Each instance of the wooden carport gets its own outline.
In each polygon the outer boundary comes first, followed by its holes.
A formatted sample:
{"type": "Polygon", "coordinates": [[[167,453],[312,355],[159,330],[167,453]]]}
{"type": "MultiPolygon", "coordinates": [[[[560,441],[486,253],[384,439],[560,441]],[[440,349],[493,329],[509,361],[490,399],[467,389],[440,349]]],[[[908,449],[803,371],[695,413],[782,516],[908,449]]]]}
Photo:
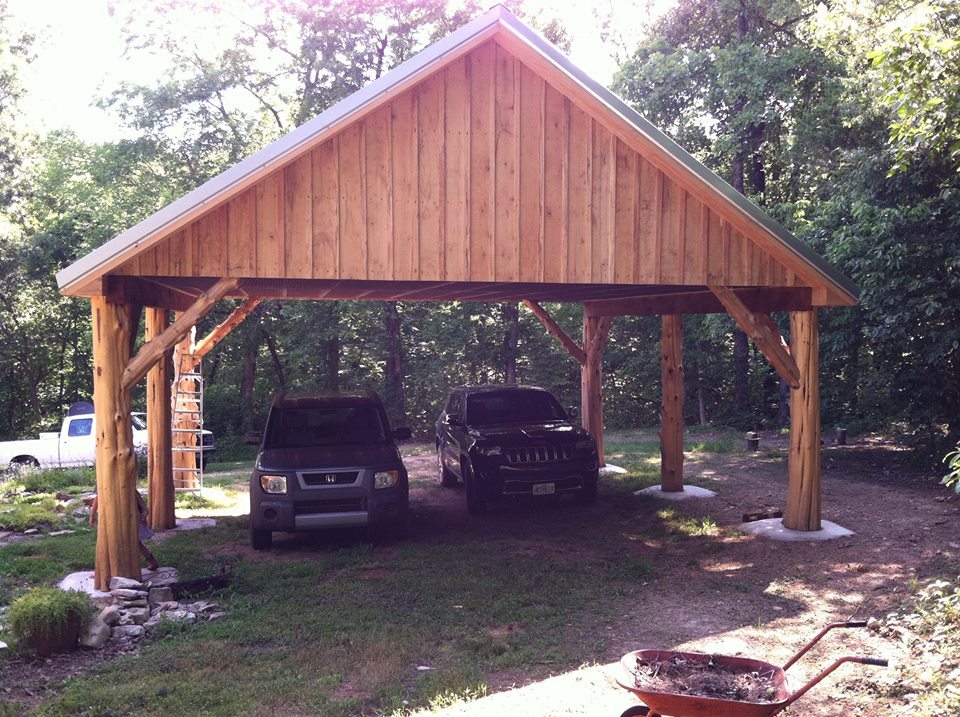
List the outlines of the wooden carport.
{"type": "MultiPolygon", "coordinates": [[[[820,446],[817,338],[817,308],[855,304],[856,289],[822,260],[500,6],[495,8],[368,86],[81,259],[57,275],[61,293],[92,299],[99,520],[95,580],[102,589],[112,576],[138,576],[135,469],[129,413],[131,388],[147,375],[151,437],[150,486],[153,525],[170,528],[173,520],[168,393],[165,356],[220,299],[327,299],[525,301],[582,366],[583,424],[602,442],[601,366],[604,344],[613,317],[626,314],[663,315],[662,489],[683,490],[681,317],[683,313],[729,312],[791,386],[791,449],[785,526],[812,531],[820,526],[820,446]],[[583,342],[568,337],[539,305],[548,300],[583,304],[583,342]],[[790,311],[792,349],[786,346],[769,317],[772,311],[790,311]],[[145,307],[148,339],[134,356],[136,326],[145,307]]],[[[205,342],[210,347],[240,321],[252,304],[246,303],[205,342]]]]}

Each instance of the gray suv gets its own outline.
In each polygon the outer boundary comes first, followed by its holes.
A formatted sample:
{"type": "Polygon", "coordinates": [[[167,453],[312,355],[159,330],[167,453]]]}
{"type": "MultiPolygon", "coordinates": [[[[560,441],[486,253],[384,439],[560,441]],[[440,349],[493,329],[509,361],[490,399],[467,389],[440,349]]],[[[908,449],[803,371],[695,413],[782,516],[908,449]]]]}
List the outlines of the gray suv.
{"type": "Polygon", "coordinates": [[[408,477],[394,440],[410,438],[409,428],[391,430],[380,397],[374,392],[303,396],[279,395],[273,401],[250,482],[250,510],[251,546],[261,551],[272,546],[272,533],[356,526],[366,526],[380,533],[397,536],[405,530],[408,512],[408,477]]]}

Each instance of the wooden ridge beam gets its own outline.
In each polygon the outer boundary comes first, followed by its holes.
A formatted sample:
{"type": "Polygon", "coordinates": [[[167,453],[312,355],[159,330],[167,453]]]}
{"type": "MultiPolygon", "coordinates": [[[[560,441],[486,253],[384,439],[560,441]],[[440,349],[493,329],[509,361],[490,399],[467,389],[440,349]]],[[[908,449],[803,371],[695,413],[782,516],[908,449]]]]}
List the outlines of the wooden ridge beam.
{"type": "Polygon", "coordinates": [[[192,353],[198,359],[202,358],[237,327],[264,299],[254,298],[247,300],[234,309],[231,314],[205,337],[195,344],[192,353]]]}
{"type": "Polygon", "coordinates": [[[570,354],[582,367],[586,365],[587,357],[585,350],[578,345],[559,325],[547,311],[536,302],[525,298],[522,303],[542,322],[550,334],[554,336],[564,347],[570,354]]]}
{"type": "Polygon", "coordinates": [[[710,290],[724,306],[736,323],[754,342],[777,372],[792,389],[798,389],[800,385],[800,372],[795,359],[784,349],[785,343],[768,315],[754,313],[743,303],[733,290],[727,287],[710,285],[710,290]]]}
{"type": "Polygon", "coordinates": [[[168,327],[160,334],[142,346],[136,356],[130,360],[123,372],[122,389],[127,392],[143,378],[154,364],[168,351],[188,334],[192,327],[210,311],[217,302],[238,286],[237,278],[222,278],[196,300],[193,305],[181,314],[173,324],[168,327]]]}

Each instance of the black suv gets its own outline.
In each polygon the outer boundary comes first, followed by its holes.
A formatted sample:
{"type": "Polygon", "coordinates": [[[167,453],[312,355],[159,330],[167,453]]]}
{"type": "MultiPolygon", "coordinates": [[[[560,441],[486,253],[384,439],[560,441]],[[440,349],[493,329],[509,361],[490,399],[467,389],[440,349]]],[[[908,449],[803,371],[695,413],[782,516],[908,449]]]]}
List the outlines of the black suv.
{"type": "Polygon", "coordinates": [[[391,431],[381,400],[375,392],[305,396],[278,395],[273,401],[250,482],[250,510],[251,544],[254,549],[270,548],[273,531],[294,531],[353,526],[365,526],[394,535],[402,533],[406,525],[408,510],[408,476],[394,441],[411,437],[408,427],[391,431]]]}
{"type": "Polygon", "coordinates": [[[504,496],[544,496],[570,493],[586,504],[595,500],[598,480],[598,455],[595,441],[586,430],[575,424],[550,392],[538,387],[488,385],[457,388],[451,392],[436,424],[436,440],[439,480],[444,487],[454,486],[459,478],[464,482],[468,509],[471,513],[483,513],[488,499],[504,496]]]}

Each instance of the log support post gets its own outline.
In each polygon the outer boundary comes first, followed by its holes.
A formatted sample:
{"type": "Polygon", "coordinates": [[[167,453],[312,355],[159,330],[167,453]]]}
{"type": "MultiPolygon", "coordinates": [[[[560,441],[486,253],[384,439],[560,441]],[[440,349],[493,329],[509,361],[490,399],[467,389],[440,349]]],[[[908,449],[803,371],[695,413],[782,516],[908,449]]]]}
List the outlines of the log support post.
{"type": "Polygon", "coordinates": [[[800,386],[791,390],[791,415],[788,494],[783,520],[784,527],[795,530],[812,531],[821,529],[821,440],[819,386],[819,355],[817,313],[815,309],[808,311],[796,311],[790,313],[792,355],[799,370],[800,386]]]}
{"type": "Polygon", "coordinates": [[[582,425],[593,437],[597,444],[599,465],[605,465],[605,456],[603,434],[602,379],[602,358],[612,320],[612,317],[596,317],[588,316],[585,310],[583,324],[583,348],[585,360],[581,368],[582,425]]]}
{"type": "Polygon", "coordinates": [[[662,392],[660,442],[661,446],[661,491],[666,492],[676,492],[683,491],[684,431],[683,412],[684,398],[684,370],[682,360],[682,314],[662,315],[661,352],[662,392]]]}
{"type": "Polygon", "coordinates": [[[129,392],[122,385],[123,372],[129,361],[139,313],[128,306],[111,303],[105,297],[96,296],[91,299],[94,373],[93,380],[96,430],[97,434],[95,457],[97,484],[98,524],[95,565],[95,584],[98,590],[109,590],[110,579],[115,576],[139,579],[141,575],[138,547],[138,518],[135,494],[137,471],[130,416],[131,405],[129,392]]]}
{"type": "MultiPolygon", "coordinates": [[[[175,513],[175,495],[172,470],[171,449],[171,406],[170,402],[171,362],[168,354],[161,357],[147,374],[148,486],[149,525],[153,530],[162,530],[174,528],[176,524],[175,513]]],[[[145,315],[145,340],[149,341],[162,333],[170,325],[170,313],[167,309],[147,308],[145,315]]]]}

